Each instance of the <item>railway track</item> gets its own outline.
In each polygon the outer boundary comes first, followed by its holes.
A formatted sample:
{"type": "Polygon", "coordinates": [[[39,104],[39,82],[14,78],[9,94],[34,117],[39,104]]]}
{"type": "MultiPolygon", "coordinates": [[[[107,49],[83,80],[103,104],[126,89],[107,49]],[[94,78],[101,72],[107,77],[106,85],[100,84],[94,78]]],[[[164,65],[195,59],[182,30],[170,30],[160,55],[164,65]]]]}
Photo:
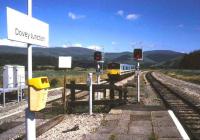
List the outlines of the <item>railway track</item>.
{"type": "Polygon", "coordinates": [[[149,72],[146,76],[148,81],[149,81],[154,90],[155,90],[163,101],[165,105],[173,111],[180,121],[185,129],[192,140],[200,140],[200,112],[199,108],[194,105],[190,102],[184,98],[182,97],[170,88],[165,85],[156,79],[151,75],[153,74],[149,72]]]}

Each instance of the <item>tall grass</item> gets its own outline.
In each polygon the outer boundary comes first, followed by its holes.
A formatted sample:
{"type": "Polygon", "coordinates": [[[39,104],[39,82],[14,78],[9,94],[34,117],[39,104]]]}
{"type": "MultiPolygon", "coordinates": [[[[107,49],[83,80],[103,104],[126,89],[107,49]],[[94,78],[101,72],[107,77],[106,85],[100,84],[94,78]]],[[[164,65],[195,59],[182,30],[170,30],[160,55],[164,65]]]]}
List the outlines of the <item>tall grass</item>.
{"type": "Polygon", "coordinates": [[[174,78],[180,79],[186,81],[198,84],[200,84],[200,70],[165,70],[161,72],[163,72],[163,73],[174,78]]]}

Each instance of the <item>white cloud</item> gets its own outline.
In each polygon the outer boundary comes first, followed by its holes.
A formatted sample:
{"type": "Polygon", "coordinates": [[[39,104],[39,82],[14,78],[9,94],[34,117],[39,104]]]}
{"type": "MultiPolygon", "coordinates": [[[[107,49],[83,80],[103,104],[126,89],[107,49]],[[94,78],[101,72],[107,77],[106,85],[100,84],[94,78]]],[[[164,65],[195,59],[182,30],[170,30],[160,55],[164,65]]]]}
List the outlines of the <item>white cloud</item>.
{"type": "Polygon", "coordinates": [[[120,16],[123,16],[124,15],[124,11],[123,10],[119,10],[119,12],[118,10],[116,14],[120,16]]]}
{"type": "Polygon", "coordinates": [[[132,13],[133,14],[128,14],[126,17],[127,20],[135,20],[139,18],[140,16],[140,15],[132,13]]]}
{"type": "Polygon", "coordinates": [[[27,47],[27,45],[28,44],[15,41],[12,41],[5,38],[4,39],[0,39],[0,45],[10,46],[17,47],[27,47]]]}
{"type": "Polygon", "coordinates": [[[182,24],[177,25],[178,28],[183,28],[185,26],[182,24]]]}
{"type": "Polygon", "coordinates": [[[101,50],[103,48],[101,46],[95,45],[91,45],[86,48],[96,50],[101,50]]]}
{"type": "Polygon", "coordinates": [[[62,47],[65,48],[70,47],[68,45],[64,44],[63,43],[62,47]]]}
{"type": "Polygon", "coordinates": [[[83,47],[83,45],[79,43],[75,43],[77,44],[72,44],[73,47],[83,47]]]}
{"type": "Polygon", "coordinates": [[[68,17],[74,20],[81,19],[81,18],[85,18],[87,16],[83,15],[76,15],[75,13],[69,12],[68,13],[68,17]]]}

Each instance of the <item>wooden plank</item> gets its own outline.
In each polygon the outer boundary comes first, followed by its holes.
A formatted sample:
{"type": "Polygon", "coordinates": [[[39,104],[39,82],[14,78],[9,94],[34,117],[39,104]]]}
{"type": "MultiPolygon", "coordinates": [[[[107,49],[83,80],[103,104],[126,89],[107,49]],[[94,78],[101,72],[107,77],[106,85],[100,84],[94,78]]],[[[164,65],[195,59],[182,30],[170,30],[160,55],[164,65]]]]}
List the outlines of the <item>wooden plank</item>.
{"type": "MultiPolygon", "coordinates": [[[[106,105],[118,103],[126,103],[126,101],[118,99],[114,100],[97,100],[93,101],[93,105],[106,105]]],[[[83,105],[89,105],[89,102],[87,101],[76,101],[72,102],[69,102],[69,104],[74,106],[83,105]]]]}
{"type": "Polygon", "coordinates": [[[36,128],[36,137],[37,137],[44,133],[58,124],[63,121],[64,117],[64,115],[60,115],[56,117],[41,125],[36,128]]]}
{"type": "MultiPolygon", "coordinates": [[[[122,86],[117,86],[113,84],[105,84],[101,85],[93,84],[93,90],[96,92],[103,89],[108,89],[113,88],[115,90],[122,90],[122,86]]],[[[72,84],[74,85],[70,84],[66,84],[66,88],[71,89],[72,87],[77,90],[87,90],[88,92],[89,88],[86,84],[72,84]]]]}
{"type": "MultiPolygon", "coordinates": [[[[64,117],[64,115],[59,115],[57,116],[52,119],[51,119],[45,123],[41,125],[36,128],[36,137],[37,137],[41,135],[49,130],[58,124],[63,121],[64,117]]],[[[22,140],[26,138],[26,134],[24,132],[24,134],[18,137],[17,140],[22,140]]]]}

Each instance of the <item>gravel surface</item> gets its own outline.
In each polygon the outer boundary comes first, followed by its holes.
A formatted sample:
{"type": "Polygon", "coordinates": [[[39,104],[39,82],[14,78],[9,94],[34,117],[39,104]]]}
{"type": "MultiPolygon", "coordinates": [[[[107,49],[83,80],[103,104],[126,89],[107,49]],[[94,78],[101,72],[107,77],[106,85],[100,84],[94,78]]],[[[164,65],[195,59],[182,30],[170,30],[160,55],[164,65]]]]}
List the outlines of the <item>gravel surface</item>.
{"type": "Polygon", "coordinates": [[[182,97],[183,95],[190,100],[195,104],[200,104],[200,85],[195,84],[188,82],[173,78],[161,73],[157,72],[153,72],[153,76],[157,79],[161,81],[163,83],[167,85],[180,93],[182,97]]]}
{"type": "Polygon", "coordinates": [[[75,140],[81,140],[83,135],[86,134],[88,134],[95,131],[98,126],[100,126],[102,120],[104,115],[102,114],[96,114],[92,115],[84,114],[76,115],[72,114],[70,115],[66,115],[64,120],[53,128],[48,131],[37,138],[37,140],[75,140]],[[75,126],[78,126],[79,128],[78,130],[66,132],[64,132],[71,129],[75,126]]]}
{"type": "Polygon", "coordinates": [[[143,101],[144,105],[148,105],[147,106],[151,105],[158,106],[163,105],[162,100],[160,99],[152,88],[150,84],[146,78],[146,75],[148,71],[144,71],[146,72],[143,72],[141,78],[142,76],[141,80],[142,78],[142,84],[144,84],[144,95],[145,95],[147,96],[143,98],[143,101]]]}

